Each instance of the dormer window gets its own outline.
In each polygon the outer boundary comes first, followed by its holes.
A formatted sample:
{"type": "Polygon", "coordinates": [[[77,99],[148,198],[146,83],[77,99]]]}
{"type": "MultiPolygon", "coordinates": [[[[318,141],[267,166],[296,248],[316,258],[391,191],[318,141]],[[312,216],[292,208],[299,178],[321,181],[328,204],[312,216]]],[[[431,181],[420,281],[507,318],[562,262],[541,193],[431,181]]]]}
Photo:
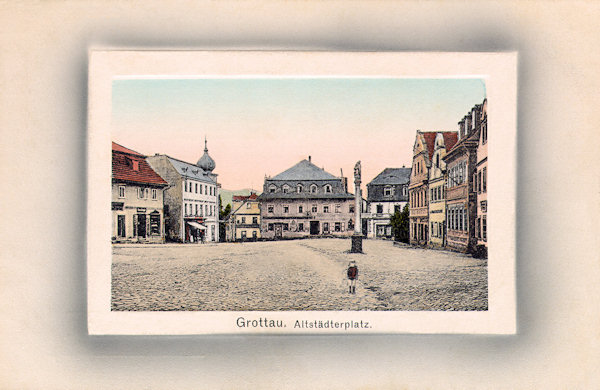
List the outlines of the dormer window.
{"type": "Polygon", "coordinates": [[[310,192],[313,193],[317,193],[317,186],[316,184],[312,184],[310,187],[310,192]]]}
{"type": "Polygon", "coordinates": [[[332,192],[332,188],[331,185],[328,184],[324,186],[324,192],[326,193],[330,193],[332,192]]]}
{"type": "Polygon", "coordinates": [[[387,197],[391,197],[393,194],[393,187],[391,186],[388,186],[384,187],[384,196],[387,197]]]}
{"type": "Polygon", "coordinates": [[[302,184],[297,184],[296,190],[298,194],[299,193],[303,192],[303,188],[302,184]]]}
{"type": "Polygon", "coordinates": [[[288,193],[289,191],[289,187],[288,185],[284,185],[282,188],[282,192],[284,193],[288,193]]]}
{"type": "Polygon", "coordinates": [[[276,191],[276,187],[275,185],[271,185],[269,188],[269,193],[275,193],[276,191]]]}

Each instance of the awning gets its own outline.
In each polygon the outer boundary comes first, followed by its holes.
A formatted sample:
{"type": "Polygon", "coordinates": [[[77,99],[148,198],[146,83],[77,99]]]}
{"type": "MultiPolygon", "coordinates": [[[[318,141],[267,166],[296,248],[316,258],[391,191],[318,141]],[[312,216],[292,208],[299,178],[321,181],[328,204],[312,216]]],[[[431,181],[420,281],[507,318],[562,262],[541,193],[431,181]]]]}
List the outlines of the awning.
{"type": "Polygon", "coordinates": [[[206,230],[206,227],[196,222],[190,221],[191,222],[186,222],[191,226],[201,230],[206,230]]]}

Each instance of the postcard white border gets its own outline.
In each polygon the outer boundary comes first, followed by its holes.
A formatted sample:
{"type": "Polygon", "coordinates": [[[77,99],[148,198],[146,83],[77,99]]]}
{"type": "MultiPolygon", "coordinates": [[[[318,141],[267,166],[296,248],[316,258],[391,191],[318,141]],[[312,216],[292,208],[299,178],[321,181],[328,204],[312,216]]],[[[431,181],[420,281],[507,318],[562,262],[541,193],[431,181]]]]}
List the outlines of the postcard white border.
{"type": "Polygon", "coordinates": [[[109,334],[148,335],[236,334],[352,334],[435,333],[514,334],[516,330],[515,253],[516,214],[516,138],[517,54],[513,52],[501,53],[345,52],[220,51],[131,51],[91,50],[90,55],[89,80],[87,264],[88,270],[88,333],[95,335],[109,334]],[[107,212],[111,199],[110,189],[111,161],[111,96],[112,80],[117,77],[184,77],[250,77],[255,76],[292,77],[396,77],[407,78],[476,77],[485,78],[488,102],[489,144],[488,156],[489,182],[488,197],[494,200],[489,205],[488,311],[469,312],[355,311],[219,312],[111,312],[111,213],[107,212]],[[334,329],[293,329],[295,320],[347,322],[352,321],[369,322],[370,328],[334,329]],[[287,328],[240,328],[235,324],[238,317],[250,319],[266,318],[285,321],[287,328]]]}

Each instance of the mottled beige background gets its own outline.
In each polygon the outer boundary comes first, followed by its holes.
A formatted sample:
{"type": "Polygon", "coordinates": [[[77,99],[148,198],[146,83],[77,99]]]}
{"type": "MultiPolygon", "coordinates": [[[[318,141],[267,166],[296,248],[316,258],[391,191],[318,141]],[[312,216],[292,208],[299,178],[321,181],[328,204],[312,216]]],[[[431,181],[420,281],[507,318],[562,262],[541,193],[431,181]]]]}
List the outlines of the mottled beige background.
{"type": "Polygon", "coordinates": [[[597,50],[600,2],[333,2],[259,3],[245,2],[199,3],[190,1],[145,3],[92,1],[26,2],[0,4],[0,60],[2,144],[0,167],[3,183],[0,282],[0,387],[9,389],[148,388],[472,388],[599,388],[600,301],[599,297],[600,261],[596,218],[600,210],[597,146],[599,139],[597,128],[600,55],[597,50]],[[441,335],[289,337],[87,337],[85,265],[86,177],[86,85],[87,51],[91,45],[157,48],[266,48],[350,50],[376,50],[519,51],[519,139],[517,277],[518,301],[518,336],[463,336],[441,335]]]}

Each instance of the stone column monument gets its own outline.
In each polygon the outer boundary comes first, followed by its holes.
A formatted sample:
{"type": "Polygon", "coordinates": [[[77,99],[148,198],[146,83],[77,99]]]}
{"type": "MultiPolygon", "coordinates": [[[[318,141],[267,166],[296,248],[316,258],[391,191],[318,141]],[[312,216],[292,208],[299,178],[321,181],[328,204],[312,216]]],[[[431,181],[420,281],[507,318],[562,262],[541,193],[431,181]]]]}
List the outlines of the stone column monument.
{"type": "Polygon", "coordinates": [[[361,162],[359,161],[355,164],[354,171],[355,195],[355,221],[354,232],[352,236],[351,253],[362,253],[362,237],[363,239],[362,231],[361,208],[362,208],[361,183],[361,162]]]}

